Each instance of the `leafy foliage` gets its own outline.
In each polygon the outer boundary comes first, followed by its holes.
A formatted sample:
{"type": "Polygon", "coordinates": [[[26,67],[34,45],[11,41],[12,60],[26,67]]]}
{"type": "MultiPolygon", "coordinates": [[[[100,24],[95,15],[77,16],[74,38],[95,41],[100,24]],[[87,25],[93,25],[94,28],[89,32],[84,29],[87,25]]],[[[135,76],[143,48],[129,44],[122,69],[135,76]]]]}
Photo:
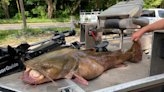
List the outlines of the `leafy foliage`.
{"type": "MultiPolygon", "coordinates": [[[[22,17],[21,13],[16,13],[14,17],[12,18],[15,19],[22,19],[22,17]]],[[[24,12],[26,17],[29,17],[30,14],[29,11],[26,11],[24,12]]]]}
{"type": "Polygon", "coordinates": [[[156,8],[161,4],[163,0],[144,0],[144,7],[149,8],[156,8]]]}
{"type": "Polygon", "coordinates": [[[4,18],[4,10],[2,9],[2,5],[0,3],[0,18],[4,18]]]}
{"type": "Polygon", "coordinates": [[[33,14],[35,14],[40,18],[47,18],[46,7],[44,6],[38,6],[36,7],[31,10],[33,14]]]}
{"type": "Polygon", "coordinates": [[[10,1],[12,0],[3,0],[5,1],[1,1],[1,3],[7,3],[7,5],[10,5],[10,1]]]}
{"type": "MultiPolygon", "coordinates": [[[[24,2],[25,14],[27,18],[36,18],[45,19],[49,17],[47,17],[48,11],[48,4],[49,3],[45,2],[50,0],[23,0],[24,2]]],[[[95,11],[100,10],[104,10],[119,2],[120,1],[126,1],[124,0],[82,0],[80,4],[76,10],[73,14],[74,15],[78,16],[80,10],[87,10],[85,11],[90,12],[92,8],[95,11]]],[[[53,18],[59,18],[63,17],[65,18],[69,18],[71,14],[70,13],[72,10],[76,5],[79,0],[52,0],[52,4],[54,9],[53,14],[53,18]],[[55,4],[56,8],[54,6],[55,4]]],[[[4,2],[9,6],[9,11],[10,17],[16,19],[20,19],[20,15],[19,15],[17,6],[16,1],[17,0],[5,0],[2,2],[2,0],[0,2],[0,19],[5,18],[4,13],[4,11],[2,7],[2,3],[4,2]]],[[[162,0],[144,0],[144,7],[149,8],[164,8],[164,1],[162,0]]]]}

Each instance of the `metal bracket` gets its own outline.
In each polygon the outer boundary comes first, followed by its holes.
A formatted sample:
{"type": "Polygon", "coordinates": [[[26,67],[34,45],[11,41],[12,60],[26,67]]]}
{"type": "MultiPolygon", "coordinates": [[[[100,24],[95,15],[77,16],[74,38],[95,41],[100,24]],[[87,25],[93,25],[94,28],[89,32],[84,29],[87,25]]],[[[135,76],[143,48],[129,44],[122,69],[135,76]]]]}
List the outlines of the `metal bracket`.
{"type": "Polygon", "coordinates": [[[74,86],[75,88],[75,85],[71,85],[69,86],[64,87],[57,89],[61,92],[74,92],[73,89],[74,86]]]}
{"type": "Polygon", "coordinates": [[[107,52],[109,51],[105,48],[108,46],[109,42],[104,42],[102,43],[97,45],[92,48],[96,49],[96,52],[107,52]]]}
{"type": "Polygon", "coordinates": [[[120,29],[120,44],[119,48],[122,49],[123,47],[123,29],[120,29]]]}
{"type": "Polygon", "coordinates": [[[82,46],[78,41],[74,41],[76,42],[71,43],[71,47],[73,47],[75,49],[80,49],[81,45],[82,46]]]}

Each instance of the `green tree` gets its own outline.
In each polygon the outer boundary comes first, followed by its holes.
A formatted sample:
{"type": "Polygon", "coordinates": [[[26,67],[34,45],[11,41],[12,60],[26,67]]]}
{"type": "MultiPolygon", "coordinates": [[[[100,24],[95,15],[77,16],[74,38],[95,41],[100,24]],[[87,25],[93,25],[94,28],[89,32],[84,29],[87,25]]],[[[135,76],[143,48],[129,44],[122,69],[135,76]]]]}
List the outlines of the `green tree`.
{"type": "Polygon", "coordinates": [[[160,8],[164,8],[164,0],[163,0],[160,5],[160,8]]]}
{"type": "Polygon", "coordinates": [[[56,15],[57,13],[56,14],[57,6],[56,8],[57,2],[57,0],[55,0],[53,4],[54,12],[55,15],[54,16],[56,19],[56,15]]]}
{"type": "Polygon", "coordinates": [[[73,15],[73,14],[76,10],[79,5],[80,5],[81,1],[82,0],[78,0],[77,2],[71,11],[71,15],[73,15]]]}
{"type": "Polygon", "coordinates": [[[149,8],[156,8],[161,4],[163,0],[143,0],[144,2],[144,7],[149,8]]]}
{"type": "Polygon", "coordinates": [[[9,3],[10,5],[9,0],[1,0],[0,4],[1,3],[2,4],[2,8],[3,8],[5,14],[5,18],[9,19],[10,17],[8,7],[9,3]]]}
{"type": "Polygon", "coordinates": [[[47,18],[47,13],[46,8],[47,10],[47,5],[45,1],[43,0],[24,0],[25,10],[28,11],[29,11],[29,15],[27,16],[32,17],[45,18],[47,18]]]}
{"type": "MultiPolygon", "coordinates": [[[[107,9],[113,5],[121,1],[126,1],[124,0],[23,0],[24,2],[25,13],[26,17],[30,17],[45,18],[49,18],[49,19],[61,17],[69,17],[70,15],[74,15],[78,16],[79,14],[79,10],[85,10],[90,13],[91,9],[94,9],[94,11],[97,11],[98,7],[100,11],[102,8],[103,10],[107,9]]],[[[17,5],[16,4],[16,0],[1,0],[0,3],[0,18],[19,18],[18,13],[17,5]]],[[[158,8],[156,7],[164,8],[164,0],[144,0],[144,7],[149,8],[158,8]]]]}
{"type": "Polygon", "coordinates": [[[0,18],[4,18],[4,10],[2,9],[2,5],[0,3],[0,18]]]}
{"type": "Polygon", "coordinates": [[[53,15],[53,1],[51,0],[45,0],[48,5],[48,18],[51,19],[52,19],[53,15]]]}

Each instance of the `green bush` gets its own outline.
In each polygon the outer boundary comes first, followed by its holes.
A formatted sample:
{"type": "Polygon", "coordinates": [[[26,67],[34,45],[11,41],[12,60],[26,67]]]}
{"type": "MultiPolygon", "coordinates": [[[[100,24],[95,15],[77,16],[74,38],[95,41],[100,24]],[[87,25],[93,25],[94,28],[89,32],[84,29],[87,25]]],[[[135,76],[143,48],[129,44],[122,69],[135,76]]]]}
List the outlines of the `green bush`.
{"type": "Polygon", "coordinates": [[[37,14],[38,18],[47,18],[47,14],[45,10],[47,8],[44,6],[37,6],[39,7],[35,7],[35,8],[31,10],[33,14],[37,14]]]}
{"type": "Polygon", "coordinates": [[[69,10],[65,9],[67,10],[59,10],[55,13],[57,13],[57,17],[60,18],[69,18],[70,15],[68,14],[69,12],[69,10]]]}
{"type": "Polygon", "coordinates": [[[28,17],[30,16],[30,12],[29,11],[25,11],[25,16],[28,17]]]}
{"type": "Polygon", "coordinates": [[[22,17],[20,13],[16,13],[14,17],[12,18],[15,19],[22,19],[22,17]]]}
{"type": "MultiPolygon", "coordinates": [[[[15,19],[22,19],[22,17],[21,13],[16,13],[14,17],[12,18],[15,19]]],[[[29,11],[26,11],[24,12],[26,17],[29,17],[30,15],[29,11]]]]}

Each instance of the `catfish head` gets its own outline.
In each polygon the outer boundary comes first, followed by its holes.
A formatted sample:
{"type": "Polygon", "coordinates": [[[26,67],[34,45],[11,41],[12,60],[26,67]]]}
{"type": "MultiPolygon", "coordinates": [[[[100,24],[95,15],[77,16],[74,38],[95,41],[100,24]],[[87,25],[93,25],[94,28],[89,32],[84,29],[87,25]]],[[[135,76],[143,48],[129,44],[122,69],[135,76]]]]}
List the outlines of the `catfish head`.
{"type": "Polygon", "coordinates": [[[26,67],[26,69],[23,75],[22,74],[22,79],[25,83],[32,84],[39,84],[55,80],[63,78],[72,78],[73,74],[77,69],[78,65],[78,62],[69,56],[70,52],[69,51],[65,51],[67,52],[61,50],[60,52],[57,51],[48,53],[35,58],[31,60],[25,62],[24,64],[26,67]],[[64,53],[63,53],[61,52],[65,52],[64,53]]]}

